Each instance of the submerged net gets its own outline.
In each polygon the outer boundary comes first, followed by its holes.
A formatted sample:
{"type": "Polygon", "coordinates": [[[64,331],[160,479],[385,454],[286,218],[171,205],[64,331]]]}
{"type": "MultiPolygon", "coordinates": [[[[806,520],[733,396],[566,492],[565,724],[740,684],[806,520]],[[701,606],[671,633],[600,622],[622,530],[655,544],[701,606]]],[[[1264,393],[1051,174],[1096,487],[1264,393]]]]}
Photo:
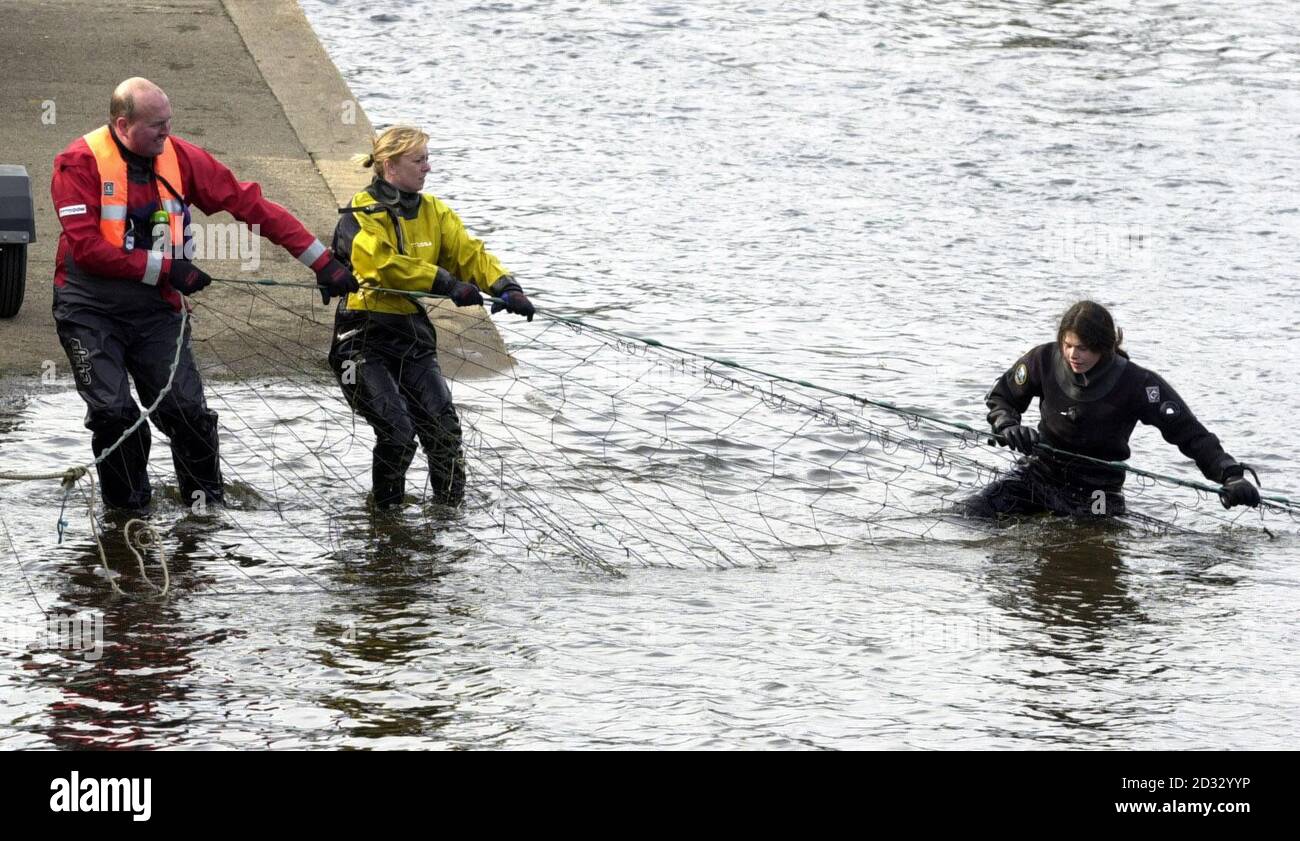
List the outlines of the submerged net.
{"type": "MultiPolygon", "coordinates": [[[[420,455],[407,476],[414,502],[395,514],[372,514],[366,508],[373,434],[346,404],[325,362],[332,316],[328,309],[295,305],[311,293],[247,285],[195,301],[194,317],[212,338],[194,341],[210,405],[220,416],[223,473],[229,488],[227,508],[194,518],[177,499],[155,512],[173,561],[194,587],[218,593],[332,590],[350,586],[349,568],[380,555],[418,562],[472,556],[503,567],[585,568],[615,574],[631,566],[716,568],[760,566],[847,552],[869,555],[902,543],[981,540],[1007,529],[955,513],[953,506],[1008,470],[1013,455],[987,445],[987,433],[924,411],[830,390],[544,312],[532,324],[513,317],[488,321],[485,311],[433,306],[443,368],[449,377],[464,430],[469,492],[455,511],[432,504],[420,455]],[[204,559],[224,562],[220,574],[204,559]]],[[[1285,528],[1297,522],[1298,508],[1279,497],[1258,509],[1223,510],[1210,487],[1154,474],[1134,474],[1126,485],[1130,526],[1157,532],[1218,530],[1227,527],[1285,528]]],[[[170,467],[162,440],[157,442],[155,476],[170,467]]]]}

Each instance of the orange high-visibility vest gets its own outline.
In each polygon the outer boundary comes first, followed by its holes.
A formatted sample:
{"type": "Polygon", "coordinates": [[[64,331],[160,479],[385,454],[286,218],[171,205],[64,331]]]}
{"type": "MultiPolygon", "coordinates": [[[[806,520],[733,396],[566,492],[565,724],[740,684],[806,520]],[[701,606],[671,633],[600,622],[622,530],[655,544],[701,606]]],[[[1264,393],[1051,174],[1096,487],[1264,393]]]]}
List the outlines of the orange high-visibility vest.
{"type": "MultiPolygon", "coordinates": [[[[86,134],[83,138],[95,157],[101,189],[100,230],[105,240],[118,247],[124,247],[128,201],[127,194],[128,188],[127,165],[107,125],[86,134]]],[[[164,197],[172,192],[159,181],[158,190],[162,206],[169,214],[170,241],[174,248],[182,247],[184,242],[184,209],[180,196],[164,197]]],[[[155,159],[155,171],[171,185],[180,185],[181,179],[177,155],[171,140],[166,138],[162,153],[155,159]]]]}

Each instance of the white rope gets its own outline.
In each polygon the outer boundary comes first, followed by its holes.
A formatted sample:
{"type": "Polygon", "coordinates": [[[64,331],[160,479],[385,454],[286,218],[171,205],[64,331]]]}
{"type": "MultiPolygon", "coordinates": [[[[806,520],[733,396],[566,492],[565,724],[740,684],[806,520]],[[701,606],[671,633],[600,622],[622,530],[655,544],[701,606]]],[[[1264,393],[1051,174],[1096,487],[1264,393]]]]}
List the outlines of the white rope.
{"type": "MultiPolygon", "coordinates": [[[[95,512],[95,475],[93,469],[110,456],[151,417],[169,393],[184,349],[189,313],[187,300],[182,296],[181,316],[175,350],[166,382],[154,401],[116,441],[88,463],[50,472],[34,473],[15,471],[0,471],[0,480],[23,481],[60,479],[66,487],[70,487],[83,477],[89,477],[90,488],[88,509],[93,532],[102,565],[110,585],[117,595],[127,596],[116,580],[117,575],[108,562],[95,512]]],[[[165,552],[160,534],[155,527],[141,519],[132,519],[123,526],[123,535],[127,546],[136,559],[141,577],[155,592],[157,598],[166,597],[170,587],[170,575],[165,552]],[[157,555],[157,564],[162,573],[162,587],[157,586],[149,575],[141,550],[146,552],[152,547],[157,555]]]]}
{"type": "Polygon", "coordinates": [[[159,393],[156,399],[117,440],[97,457],[86,464],[46,473],[0,472],[0,480],[9,480],[20,481],[29,480],[60,479],[66,482],[75,481],[105,460],[146,422],[160,405],[171,389],[185,343],[185,333],[188,320],[188,308],[186,299],[182,295],[181,319],[175,351],[166,383],[159,393]]]}
{"type": "MultiPolygon", "coordinates": [[[[160,534],[153,525],[139,518],[132,518],[123,527],[123,535],[127,546],[136,559],[141,577],[156,593],[156,598],[165,598],[170,587],[170,575],[165,552],[160,534]],[[152,547],[157,552],[157,565],[162,571],[162,587],[157,586],[148,574],[146,564],[140,550],[147,550],[152,547]],[[143,537],[137,533],[143,531],[143,537]]],[[[93,472],[90,476],[90,490],[88,496],[88,511],[99,555],[107,580],[116,594],[124,597],[128,595],[115,581],[119,574],[114,571],[108,561],[95,512],[95,496],[94,477],[93,472]]]]}
{"type": "Polygon", "coordinates": [[[156,591],[158,599],[167,596],[170,585],[170,575],[161,535],[153,525],[141,519],[133,519],[124,524],[123,533],[128,547],[136,559],[142,579],[156,591]],[[157,565],[162,571],[162,583],[161,587],[154,583],[148,574],[144,558],[139,550],[147,551],[151,546],[157,553],[157,565]],[[136,531],[144,534],[133,533],[133,527],[137,527],[136,531]]]}

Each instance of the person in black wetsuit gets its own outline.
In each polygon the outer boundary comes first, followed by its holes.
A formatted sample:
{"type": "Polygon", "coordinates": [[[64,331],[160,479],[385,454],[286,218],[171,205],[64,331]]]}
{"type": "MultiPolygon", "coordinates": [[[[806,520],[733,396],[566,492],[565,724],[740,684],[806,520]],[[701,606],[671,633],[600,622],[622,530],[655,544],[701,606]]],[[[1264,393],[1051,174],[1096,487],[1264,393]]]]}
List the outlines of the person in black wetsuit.
{"type": "Polygon", "coordinates": [[[1223,450],[1218,438],[1203,427],[1173,388],[1160,376],[1132,362],[1120,345],[1123,337],[1106,308],[1092,301],[1080,301],[1069,308],[1060,321],[1056,341],[1033,348],[996,381],[986,398],[989,422],[999,442],[1025,455],[1010,472],[961,504],[960,509],[969,516],[990,517],[1048,512],[1060,515],[1118,515],[1126,511],[1122,493],[1125,471],[1040,448],[1040,442],[1058,450],[1108,461],[1124,461],[1130,456],[1129,439],[1138,421],[1159,428],[1164,438],[1192,460],[1209,480],[1223,485],[1219,495],[1225,507],[1260,504],[1259,490],[1244,477],[1245,468],[1223,450]],[[1021,424],[1021,415],[1038,396],[1041,419],[1036,429],[1021,424]]]}

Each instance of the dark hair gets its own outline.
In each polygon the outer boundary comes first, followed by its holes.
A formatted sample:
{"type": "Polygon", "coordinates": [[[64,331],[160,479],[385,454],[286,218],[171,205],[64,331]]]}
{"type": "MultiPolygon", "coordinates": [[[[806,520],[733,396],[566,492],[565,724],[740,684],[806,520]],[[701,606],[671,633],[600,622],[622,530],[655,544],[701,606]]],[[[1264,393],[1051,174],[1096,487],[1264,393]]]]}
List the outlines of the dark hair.
{"type": "Polygon", "coordinates": [[[1057,336],[1058,345],[1063,342],[1066,334],[1073,332],[1087,349],[1101,353],[1103,360],[1107,360],[1117,353],[1127,358],[1128,354],[1121,346],[1123,339],[1122,329],[1117,329],[1109,311],[1102,305],[1090,300],[1083,300],[1072,305],[1062,316],[1059,325],[1057,336]]]}

